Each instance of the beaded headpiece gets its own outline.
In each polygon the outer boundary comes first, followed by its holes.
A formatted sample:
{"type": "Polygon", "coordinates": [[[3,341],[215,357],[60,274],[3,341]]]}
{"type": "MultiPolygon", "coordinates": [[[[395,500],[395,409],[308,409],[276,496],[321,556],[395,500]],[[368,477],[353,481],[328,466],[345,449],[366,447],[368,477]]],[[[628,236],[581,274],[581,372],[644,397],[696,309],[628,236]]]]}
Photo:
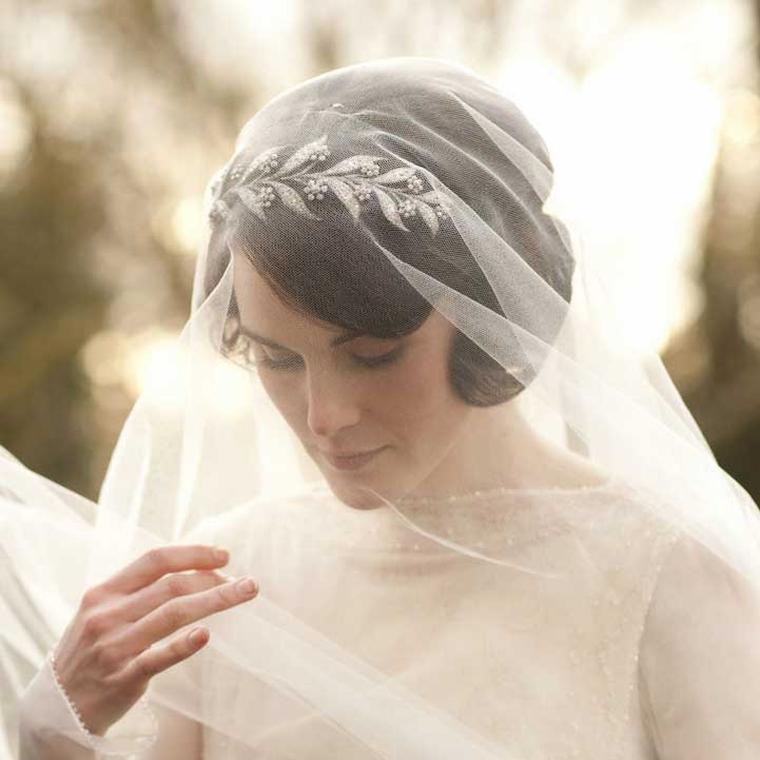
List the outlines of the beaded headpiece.
{"type": "Polygon", "coordinates": [[[230,215],[230,207],[224,198],[234,193],[252,213],[264,221],[267,209],[278,199],[293,212],[313,220],[321,221],[320,217],[311,211],[307,204],[322,201],[328,193],[333,193],[356,221],[372,195],[376,198],[383,215],[395,226],[405,231],[409,231],[402,221],[419,215],[434,236],[439,231],[439,220],[447,216],[434,189],[426,190],[417,166],[404,166],[390,169],[382,173],[378,164],[389,159],[385,157],[359,154],[347,157],[330,167],[320,168],[332,153],[327,145],[327,136],[318,139],[298,148],[282,163],[281,157],[286,148],[277,146],[266,150],[246,164],[226,164],[211,185],[210,223],[214,226],[221,224],[230,215]]]}

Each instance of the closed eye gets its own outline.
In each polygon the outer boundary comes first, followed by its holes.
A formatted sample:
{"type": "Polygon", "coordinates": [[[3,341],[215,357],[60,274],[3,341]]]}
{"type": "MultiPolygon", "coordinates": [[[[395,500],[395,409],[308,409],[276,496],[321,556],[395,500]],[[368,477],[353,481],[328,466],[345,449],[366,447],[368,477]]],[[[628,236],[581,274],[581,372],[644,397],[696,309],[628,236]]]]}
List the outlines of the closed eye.
{"type": "Polygon", "coordinates": [[[400,355],[402,351],[402,346],[399,346],[384,354],[373,356],[363,356],[351,355],[353,360],[362,366],[370,367],[371,368],[383,366],[394,362],[400,355]]]}
{"type": "MultiPolygon", "coordinates": [[[[373,356],[363,356],[350,354],[350,357],[353,362],[362,367],[373,368],[389,365],[398,359],[402,352],[402,346],[399,346],[384,354],[373,356]]],[[[303,361],[302,357],[296,354],[280,358],[276,358],[264,353],[257,359],[256,364],[272,369],[281,370],[292,370],[297,369],[303,366],[303,361]]]]}
{"type": "Polygon", "coordinates": [[[266,354],[257,359],[255,363],[272,369],[295,369],[303,365],[302,357],[298,355],[294,355],[281,358],[274,358],[266,354]]]}

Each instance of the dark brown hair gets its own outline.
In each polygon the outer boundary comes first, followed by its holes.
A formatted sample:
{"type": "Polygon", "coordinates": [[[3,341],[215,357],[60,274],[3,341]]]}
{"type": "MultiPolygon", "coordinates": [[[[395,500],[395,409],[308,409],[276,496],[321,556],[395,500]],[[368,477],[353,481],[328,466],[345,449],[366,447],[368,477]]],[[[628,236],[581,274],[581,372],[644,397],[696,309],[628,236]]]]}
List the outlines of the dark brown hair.
{"type": "MultiPolygon", "coordinates": [[[[409,230],[399,229],[387,219],[374,195],[369,196],[357,221],[331,191],[308,206],[320,219],[303,217],[276,198],[265,210],[264,220],[250,210],[238,194],[234,168],[239,167],[238,179],[263,146],[253,147],[237,156],[218,191],[230,211],[211,236],[209,257],[218,263],[208,268],[207,292],[215,285],[233,250],[243,253],[283,301],[298,311],[323,322],[378,337],[399,337],[418,329],[434,308],[399,272],[384,251],[500,315],[505,315],[482,269],[448,216],[443,216],[435,236],[419,215],[402,220],[409,230]]],[[[460,198],[569,304],[574,261],[561,233],[561,223],[542,212],[542,201],[519,167],[513,164],[483,131],[448,86],[439,86],[441,79],[400,81],[398,75],[373,75],[370,70],[365,103],[360,96],[352,106],[361,116],[346,115],[327,138],[331,149],[330,166],[352,155],[384,155],[383,171],[412,164],[425,185],[421,192],[432,190],[431,175],[460,198]],[[403,119],[392,110],[403,93],[403,119]]],[[[449,377],[455,392],[470,405],[489,406],[507,401],[526,387],[466,336],[457,331],[450,350],[449,377]]],[[[505,130],[551,172],[552,167],[542,139],[509,100],[495,97],[477,78],[468,83],[459,72],[456,77],[469,104],[505,130]]],[[[287,142],[291,126],[294,145],[304,145],[326,131],[324,111],[312,104],[316,127],[310,135],[305,113],[293,120],[292,92],[270,107],[279,145],[287,142]]],[[[246,350],[239,328],[239,314],[232,298],[223,348],[231,358],[246,350]]],[[[326,74],[321,84],[328,102],[341,87],[326,74]]],[[[553,341],[565,315],[560,319],[540,338],[553,341]]],[[[516,356],[522,353],[513,339],[516,356]]]]}

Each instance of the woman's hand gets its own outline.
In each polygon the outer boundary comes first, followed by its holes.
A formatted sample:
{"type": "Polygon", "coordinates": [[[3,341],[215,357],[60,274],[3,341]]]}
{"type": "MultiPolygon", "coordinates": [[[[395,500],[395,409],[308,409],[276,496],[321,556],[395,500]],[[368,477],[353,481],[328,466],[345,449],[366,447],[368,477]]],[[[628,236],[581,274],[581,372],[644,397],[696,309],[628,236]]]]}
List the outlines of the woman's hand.
{"type": "Polygon", "coordinates": [[[214,547],[199,545],[178,545],[153,549],[98,586],[92,587],[84,594],[78,611],[64,633],[56,649],[55,661],[58,680],[79,712],[84,724],[92,733],[102,735],[143,695],[151,677],[186,659],[203,647],[209,639],[209,631],[201,626],[163,642],[166,637],[192,622],[252,599],[259,591],[251,578],[232,580],[214,571],[228,563],[228,552],[214,547]]]}

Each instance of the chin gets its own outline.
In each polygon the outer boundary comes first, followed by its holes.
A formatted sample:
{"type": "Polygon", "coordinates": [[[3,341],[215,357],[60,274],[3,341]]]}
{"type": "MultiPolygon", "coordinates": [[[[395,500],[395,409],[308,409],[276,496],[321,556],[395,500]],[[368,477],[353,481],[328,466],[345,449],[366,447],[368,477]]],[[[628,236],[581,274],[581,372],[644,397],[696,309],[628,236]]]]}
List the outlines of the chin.
{"type": "Polygon", "coordinates": [[[369,492],[359,484],[353,484],[342,482],[338,482],[334,475],[325,475],[327,483],[335,497],[345,505],[355,509],[366,510],[375,509],[385,505],[384,501],[374,494],[369,492]]]}
{"type": "Polygon", "coordinates": [[[371,467],[352,471],[339,472],[319,460],[314,460],[333,495],[346,506],[360,510],[370,510],[385,506],[404,494],[407,489],[405,485],[410,480],[417,482],[407,467],[398,467],[395,462],[384,462],[382,467],[371,467]]]}

